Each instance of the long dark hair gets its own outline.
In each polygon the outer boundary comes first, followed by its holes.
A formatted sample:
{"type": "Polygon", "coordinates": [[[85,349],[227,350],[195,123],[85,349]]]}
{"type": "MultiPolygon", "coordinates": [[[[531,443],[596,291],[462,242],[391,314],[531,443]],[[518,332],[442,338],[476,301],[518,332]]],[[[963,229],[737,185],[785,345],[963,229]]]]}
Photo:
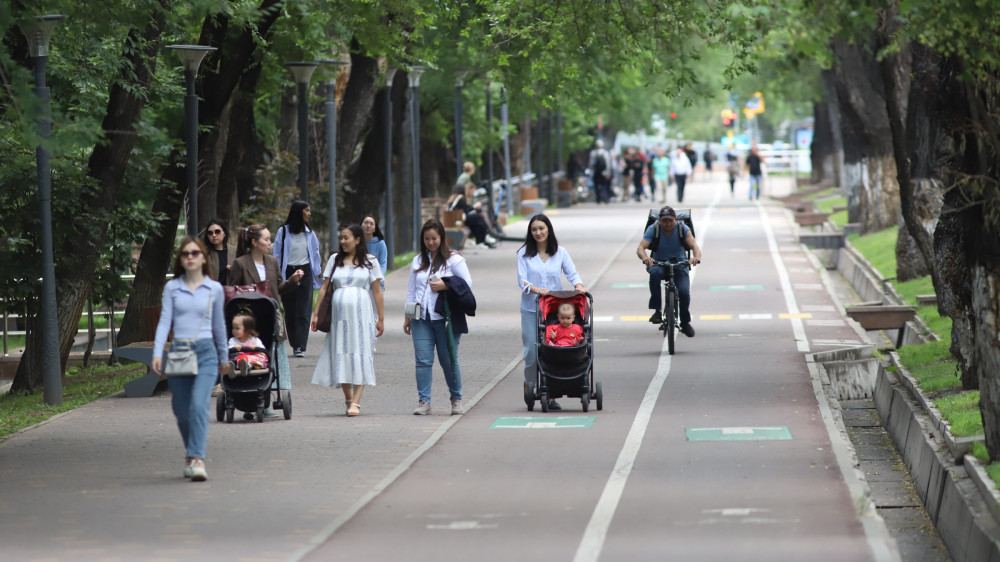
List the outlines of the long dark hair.
{"type": "Polygon", "coordinates": [[[423,225],[420,234],[420,266],[417,271],[422,271],[429,268],[429,272],[434,272],[439,270],[445,266],[447,260],[454,252],[447,244],[444,226],[437,220],[432,218],[427,220],[423,225]],[[424,242],[424,233],[430,230],[434,230],[439,236],[441,241],[437,255],[431,261],[430,252],[424,242]]]}
{"type": "Polygon", "coordinates": [[[262,231],[266,229],[266,226],[259,224],[254,224],[240,231],[239,236],[239,243],[237,247],[237,257],[240,257],[251,252],[253,241],[260,239],[262,231]]]}
{"type": "MultiPolygon", "coordinates": [[[[355,252],[353,260],[353,265],[366,267],[370,269],[373,266],[367,258],[368,251],[364,238],[364,233],[362,227],[357,224],[352,224],[340,230],[349,230],[354,237],[359,240],[355,252]]],[[[340,267],[344,265],[344,255],[343,248],[339,247],[336,255],[334,259],[334,268],[340,267]]]]}
{"type": "Polygon", "coordinates": [[[534,257],[537,253],[537,244],[531,233],[532,224],[536,221],[542,221],[547,227],[548,231],[548,235],[546,247],[546,252],[551,256],[555,254],[558,250],[558,243],[550,219],[544,214],[537,214],[529,220],[525,243],[521,246],[526,249],[524,254],[526,258],[534,257]]]}
{"type": "Polygon", "coordinates": [[[201,252],[204,259],[202,266],[202,273],[206,278],[210,278],[209,263],[208,265],[207,247],[201,239],[191,236],[186,236],[178,247],[175,256],[173,267],[174,278],[179,278],[185,275],[186,271],[182,263],[181,253],[186,246],[191,243],[197,244],[198,248],[201,252]]]}
{"type": "Polygon", "coordinates": [[[223,231],[224,236],[223,241],[223,246],[225,249],[228,245],[229,239],[229,232],[226,224],[222,219],[216,218],[212,218],[207,224],[203,232],[202,239],[206,247],[214,248],[213,244],[210,241],[208,232],[212,225],[218,225],[223,231]]]}
{"type": "Polygon", "coordinates": [[[373,235],[381,240],[385,241],[385,237],[380,229],[377,218],[373,215],[364,215],[362,221],[363,223],[364,219],[371,218],[375,223],[375,229],[373,235]]]}
{"type": "Polygon", "coordinates": [[[306,223],[303,217],[303,211],[311,205],[308,202],[297,200],[292,202],[288,216],[284,224],[292,234],[298,234],[305,231],[306,223]]]}

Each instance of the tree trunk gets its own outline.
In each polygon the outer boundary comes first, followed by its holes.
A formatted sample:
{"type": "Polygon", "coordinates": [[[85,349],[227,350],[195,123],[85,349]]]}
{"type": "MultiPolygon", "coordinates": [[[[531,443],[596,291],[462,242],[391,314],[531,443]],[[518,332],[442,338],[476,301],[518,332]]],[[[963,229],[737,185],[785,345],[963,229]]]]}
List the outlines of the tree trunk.
{"type": "Polygon", "coordinates": [[[814,185],[826,182],[832,184],[834,180],[835,147],[829,112],[828,102],[825,100],[814,104],[814,131],[813,138],[810,148],[810,155],[812,167],[810,183],[814,185]]]}
{"type": "MultiPolygon", "coordinates": [[[[202,64],[202,100],[199,111],[199,126],[206,126],[213,131],[226,126],[227,110],[236,94],[253,97],[257,82],[241,82],[247,69],[260,64],[255,57],[258,46],[257,39],[269,40],[275,22],[282,12],[280,0],[263,0],[259,8],[261,15],[254,30],[240,29],[230,30],[230,22],[223,15],[205,19],[199,44],[218,46],[220,50],[208,55],[208,60],[202,64]],[[221,57],[215,64],[214,57],[221,57]]],[[[152,211],[165,213],[166,217],[158,232],[152,233],[146,240],[141,251],[132,292],[127,305],[118,340],[120,345],[141,341],[147,336],[143,326],[143,311],[147,306],[160,306],[165,278],[171,264],[182,201],[179,186],[184,180],[176,151],[169,159],[173,164],[164,170],[162,187],[158,190],[152,211]]],[[[199,134],[199,161],[209,161],[207,153],[218,149],[207,135],[199,134]]],[[[226,172],[209,174],[208,181],[216,182],[218,177],[243,177],[241,171],[233,175],[228,167],[226,172]]],[[[230,160],[228,165],[240,167],[241,163],[230,160]]],[[[210,188],[213,193],[219,192],[216,188],[210,188]]]]}
{"type": "Polygon", "coordinates": [[[878,231],[897,224],[899,213],[899,191],[895,161],[891,150],[892,138],[886,110],[884,88],[878,65],[871,52],[871,47],[849,44],[845,39],[835,39],[832,46],[837,57],[834,72],[843,133],[845,187],[847,191],[849,220],[860,224],[862,233],[878,231]]]}
{"type": "Polygon", "coordinates": [[[821,70],[821,76],[828,117],[830,121],[830,127],[833,144],[833,174],[834,184],[841,189],[845,189],[846,183],[843,139],[839,103],[834,74],[832,70],[821,70]]]}
{"type": "MultiPolygon", "coordinates": [[[[108,140],[96,145],[88,162],[88,175],[97,180],[98,188],[82,197],[81,204],[93,216],[107,216],[115,210],[122,181],[136,137],[135,126],[145,105],[146,92],[155,72],[155,63],[165,22],[164,5],[151,14],[151,21],[144,30],[131,29],[125,43],[128,47],[121,58],[128,60],[135,74],[124,74],[122,80],[112,86],[105,118],[101,126],[108,140]]],[[[62,373],[64,372],[81,316],[92,287],[93,276],[101,248],[107,245],[101,228],[90,228],[83,231],[89,234],[68,238],[61,254],[58,287],[57,311],[59,352],[62,373]]],[[[25,351],[12,384],[12,390],[30,391],[42,382],[41,358],[43,354],[41,338],[28,337],[25,351]]]]}

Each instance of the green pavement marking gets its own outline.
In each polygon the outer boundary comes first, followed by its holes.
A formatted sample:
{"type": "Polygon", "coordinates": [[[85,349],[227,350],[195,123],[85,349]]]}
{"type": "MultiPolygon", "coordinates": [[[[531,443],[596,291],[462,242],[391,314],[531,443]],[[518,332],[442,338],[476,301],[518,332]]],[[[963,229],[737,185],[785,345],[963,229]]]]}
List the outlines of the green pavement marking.
{"type": "Polygon", "coordinates": [[[566,429],[568,428],[583,429],[591,428],[597,416],[562,416],[558,417],[540,416],[538,417],[500,417],[491,425],[490,429],[566,429]]]}
{"type": "Polygon", "coordinates": [[[792,440],[793,438],[787,427],[781,426],[779,427],[740,427],[718,428],[686,428],[685,430],[688,441],[748,441],[771,440],[792,440]]]}
{"type": "Polygon", "coordinates": [[[616,289],[627,289],[644,288],[648,288],[648,282],[643,283],[612,283],[609,288],[616,289]]]}
{"type": "Polygon", "coordinates": [[[728,286],[710,286],[708,290],[712,291],[763,291],[763,285],[730,285],[728,286]]]}

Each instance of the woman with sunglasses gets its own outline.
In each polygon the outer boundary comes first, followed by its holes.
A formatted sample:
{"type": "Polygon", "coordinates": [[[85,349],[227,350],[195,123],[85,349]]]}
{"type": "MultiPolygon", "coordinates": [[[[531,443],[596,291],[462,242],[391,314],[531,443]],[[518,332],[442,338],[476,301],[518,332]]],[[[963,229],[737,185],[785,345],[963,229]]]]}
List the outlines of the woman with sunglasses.
{"type": "MultiPolygon", "coordinates": [[[[301,269],[290,274],[287,280],[282,281],[279,271],[278,260],[271,253],[271,233],[264,225],[256,224],[248,227],[240,232],[240,241],[237,251],[237,259],[233,262],[228,279],[228,284],[233,286],[248,285],[264,282],[268,283],[271,298],[278,300],[279,295],[294,291],[304,273],[301,269]]],[[[283,390],[291,390],[290,368],[284,343],[287,337],[283,329],[276,337],[278,344],[276,348],[279,388],[283,390]]],[[[265,410],[265,417],[277,417],[271,410],[265,410]]],[[[244,419],[253,419],[253,414],[245,413],[244,419]]]]}
{"type": "Polygon", "coordinates": [[[169,332],[173,330],[174,339],[172,345],[189,345],[197,355],[198,373],[193,376],[169,376],[167,380],[171,395],[171,404],[186,450],[184,477],[196,481],[206,481],[205,452],[207,439],[212,388],[218,375],[228,368],[227,357],[225,320],[223,311],[224,295],[221,284],[210,279],[205,246],[198,238],[185,237],[174,259],[174,278],[167,282],[163,292],[161,313],[156,332],[153,350],[152,370],[158,374],[163,372],[163,352],[169,332]]]}
{"type": "Polygon", "coordinates": [[[226,223],[218,218],[210,220],[204,232],[203,241],[208,249],[207,257],[210,277],[223,285],[227,285],[227,279],[231,264],[236,255],[236,245],[231,245],[226,223]]]}

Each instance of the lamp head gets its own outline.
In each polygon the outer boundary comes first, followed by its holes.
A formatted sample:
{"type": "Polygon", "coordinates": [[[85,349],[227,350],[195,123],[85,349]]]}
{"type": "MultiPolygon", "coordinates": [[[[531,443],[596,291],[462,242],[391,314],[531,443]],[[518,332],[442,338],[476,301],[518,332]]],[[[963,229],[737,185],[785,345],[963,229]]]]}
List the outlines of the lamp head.
{"type": "Polygon", "coordinates": [[[313,73],[320,64],[317,62],[291,62],[285,64],[291,71],[297,84],[308,84],[313,73]]]}
{"type": "Polygon", "coordinates": [[[348,61],[333,59],[321,59],[317,61],[323,65],[323,73],[324,80],[327,84],[331,84],[336,81],[342,69],[351,63],[348,61]]]}
{"type": "Polygon", "coordinates": [[[465,68],[459,68],[455,70],[456,76],[455,82],[456,86],[460,87],[464,87],[464,81],[465,77],[469,74],[470,70],[465,68]]]}
{"type": "Polygon", "coordinates": [[[421,74],[426,70],[427,70],[427,66],[418,65],[408,67],[408,79],[410,87],[418,87],[421,74]]]}
{"type": "Polygon", "coordinates": [[[30,19],[19,26],[22,32],[25,36],[29,46],[29,52],[31,57],[40,57],[49,55],[49,41],[55,25],[66,16],[54,14],[48,14],[30,19]]]}
{"type": "Polygon", "coordinates": [[[196,45],[178,45],[177,44],[167,46],[168,49],[172,49],[178,56],[181,60],[186,72],[197,74],[199,68],[205,56],[210,52],[217,50],[215,47],[196,45]]]}

